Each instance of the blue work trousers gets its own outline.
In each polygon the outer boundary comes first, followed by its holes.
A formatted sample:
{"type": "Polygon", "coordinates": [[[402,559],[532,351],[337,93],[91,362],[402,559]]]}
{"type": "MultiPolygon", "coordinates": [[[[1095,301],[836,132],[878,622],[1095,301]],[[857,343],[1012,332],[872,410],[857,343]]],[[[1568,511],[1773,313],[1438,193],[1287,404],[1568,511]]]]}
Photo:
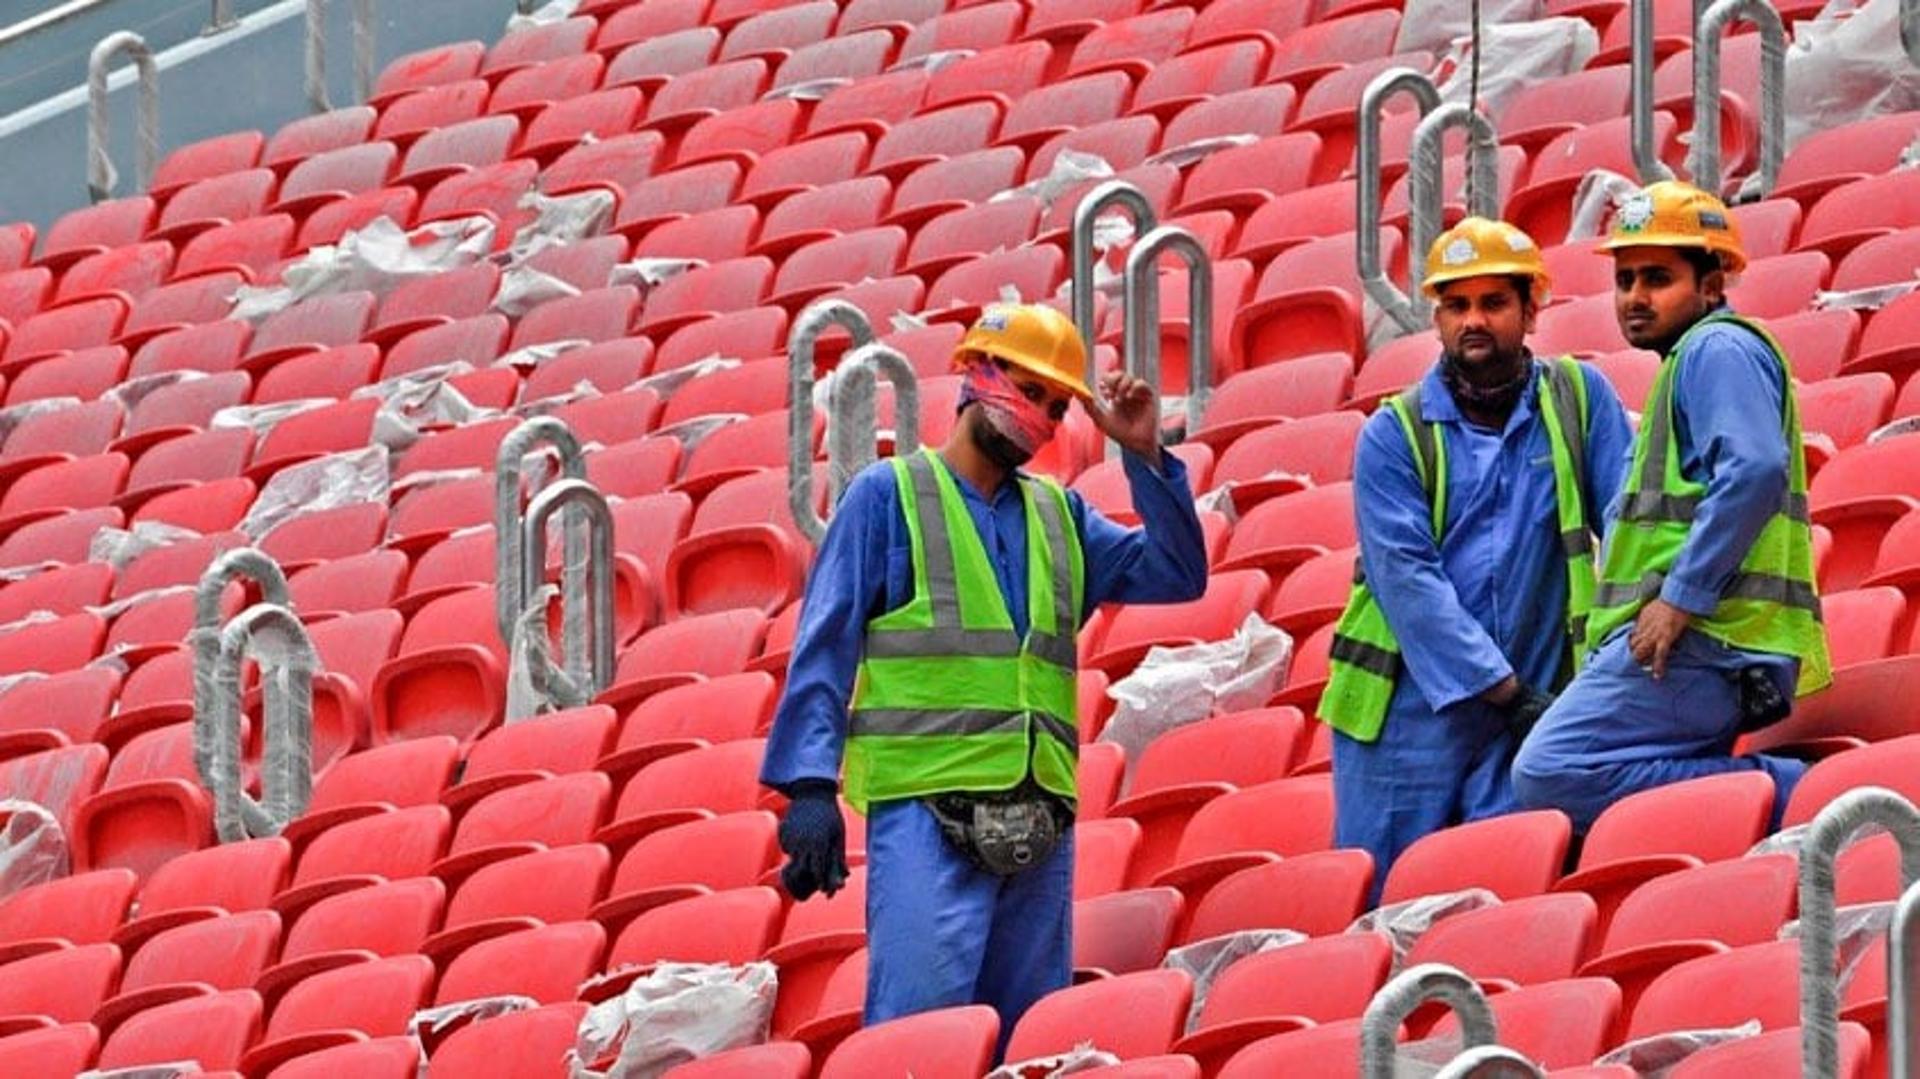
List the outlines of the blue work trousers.
{"type": "Polygon", "coordinates": [[[869,976],[864,1018],[867,1025],[934,1009],[980,1003],[994,1007],[1002,1021],[997,1057],[1002,1055],[1015,1023],[1036,1000],[1071,983],[1073,839],[1070,830],[1043,864],[1005,878],[979,869],[947,841],[931,812],[918,799],[876,803],[870,810],[867,839],[869,976]]]}
{"type": "Polygon", "coordinates": [[[1516,806],[1509,778],[1514,746],[1499,715],[1476,700],[1462,703],[1443,716],[1434,714],[1405,689],[1397,697],[1377,740],[1367,744],[1335,731],[1332,750],[1336,847],[1365,849],[1374,859],[1374,876],[1369,905],[1376,905],[1390,867],[1403,851],[1421,837],[1446,827],[1511,812],[1516,806]]]}
{"type": "Polygon", "coordinates": [[[1543,716],[1518,753],[1513,766],[1514,791],[1525,808],[1559,808],[1572,818],[1576,831],[1584,832],[1604,809],[1627,794],[1675,782],[1734,771],[1765,770],[1776,780],[1775,827],[1806,764],[1792,759],[1761,755],[1731,756],[1740,729],[1741,711],[1738,686],[1733,677],[1742,654],[1697,633],[1686,632],[1670,654],[1665,676],[1657,681],[1634,660],[1628,648],[1629,625],[1609,637],[1543,716]]]}

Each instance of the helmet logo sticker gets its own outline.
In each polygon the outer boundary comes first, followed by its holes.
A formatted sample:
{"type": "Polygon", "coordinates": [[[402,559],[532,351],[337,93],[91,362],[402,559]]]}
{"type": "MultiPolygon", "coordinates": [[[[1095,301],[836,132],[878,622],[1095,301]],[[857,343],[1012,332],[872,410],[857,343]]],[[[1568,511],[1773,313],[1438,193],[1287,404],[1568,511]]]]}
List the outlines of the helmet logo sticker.
{"type": "Polygon", "coordinates": [[[1699,224],[1702,229],[1710,229],[1724,231],[1728,228],[1725,216],[1717,211],[1703,210],[1698,213],[1699,224]]]}
{"type": "Polygon", "coordinates": [[[1628,232],[1637,232],[1645,228],[1652,219],[1654,211],[1652,199],[1643,193],[1631,197],[1621,208],[1618,215],[1617,224],[1619,231],[1628,232]]]}
{"type": "Polygon", "coordinates": [[[1510,251],[1518,253],[1534,249],[1534,245],[1529,236],[1515,228],[1506,231],[1505,238],[1510,251]]]}
{"type": "Polygon", "coordinates": [[[1459,266],[1469,264],[1477,259],[1478,254],[1472,242],[1463,237],[1456,239],[1445,248],[1442,254],[1442,261],[1449,266],[1459,266]]]}
{"type": "Polygon", "coordinates": [[[995,331],[1003,331],[1007,329],[1010,313],[1009,309],[1001,305],[996,305],[986,309],[979,319],[977,324],[980,328],[995,331]]]}

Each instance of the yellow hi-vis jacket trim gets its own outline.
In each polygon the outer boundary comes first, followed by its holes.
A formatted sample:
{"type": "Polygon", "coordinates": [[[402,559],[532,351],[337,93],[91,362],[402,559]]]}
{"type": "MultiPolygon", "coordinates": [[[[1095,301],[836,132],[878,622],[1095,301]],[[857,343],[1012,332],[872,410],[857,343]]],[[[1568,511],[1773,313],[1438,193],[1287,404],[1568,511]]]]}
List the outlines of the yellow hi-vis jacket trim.
{"type": "Polygon", "coordinates": [[[1026,518],[1029,632],[1018,637],[982,542],[955,482],[938,454],[925,450],[892,463],[910,539],[915,592],[909,602],[870,620],[853,696],[845,765],[845,792],[850,805],[864,814],[869,803],[958,791],[992,791],[1013,788],[1030,774],[1046,790],[1073,800],[1077,754],[1076,637],[1084,585],[1081,547],[1063,488],[1047,479],[1023,477],[1018,480],[1026,518]]]}
{"type": "Polygon", "coordinates": [[[1608,536],[1587,642],[1594,649],[1615,629],[1633,620],[1644,605],[1657,597],[1689,535],[1695,513],[1707,487],[1682,475],[1674,410],[1674,381],[1689,340],[1704,327],[1719,324],[1740,326],[1765,341],[1784,378],[1782,428],[1789,452],[1789,486],[1781,506],[1765,525],[1709,616],[1693,618],[1691,628],[1739,649],[1797,656],[1800,662],[1797,693],[1802,696],[1831,684],[1831,668],[1814,571],[1805,464],[1796,399],[1784,351],[1763,325],[1723,311],[1693,325],[1664,360],[1650,392],[1622,500],[1621,513],[1608,536]]]}
{"type": "MultiPolygon", "coordinates": [[[[1577,670],[1581,642],[1595,591],[1594,546],[1583,490],[1588,410],[1584,370],[1568,356],[1543,365],[1536,382],[1540,413],[1547,430],[1555,476],[1557,521],[1568,568],[1569,670],[1577,670]]],[[[1330,652],[1330,677],[1319,704],[1318,717],[1347,736],[1367,743],[1379,738],[1402,664],[1397,641],[1385,615],[1357,567],[1354,586],[1336,629],[1330,652]]],[[[1432,506],[1432,524],[1436,546],[1442,538],[1446,516],[1447,458],[1439,424],[1420,423],[1420,385],[1387,400],[1407,436],[1416,468],[1432,506]]]]}

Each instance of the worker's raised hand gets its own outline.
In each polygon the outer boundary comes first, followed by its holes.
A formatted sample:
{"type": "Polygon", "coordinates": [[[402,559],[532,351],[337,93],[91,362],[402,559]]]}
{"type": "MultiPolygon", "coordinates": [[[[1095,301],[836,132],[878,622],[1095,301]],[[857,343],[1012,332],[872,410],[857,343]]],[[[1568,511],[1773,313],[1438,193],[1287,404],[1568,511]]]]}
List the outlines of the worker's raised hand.
{"type": "Polygon", "coordinates": [[[1160,442],[1160,412],[1158,396],[1147,382],[1119,371],[1110,371],[1101,376],[1095,389],[1094,399],[1084,403],[1087,411],[1103,434],[1151,462],[1158,462],[1160,442]]]}
{"type": "Polygon", "coordinates": [[[1649,670],[1655,680],[1665,677],[1669,653],[1688,627],[1692,616],[1687,612],[1661,599],[1654,599],[1640,611],[1628,640],[1628,647],[1636,663],[1649,670]]]}

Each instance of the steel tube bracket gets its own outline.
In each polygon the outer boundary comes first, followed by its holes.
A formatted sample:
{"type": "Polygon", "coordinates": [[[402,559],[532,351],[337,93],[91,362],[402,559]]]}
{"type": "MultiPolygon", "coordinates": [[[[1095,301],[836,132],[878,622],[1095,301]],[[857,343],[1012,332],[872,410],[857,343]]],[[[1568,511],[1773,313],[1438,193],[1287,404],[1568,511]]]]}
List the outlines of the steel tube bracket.
{"type": "MultiPolygon", "coordinates": [[[[1396,66],[1375,77],[1363,91],[1356,117],[1357,272],[1367,295],[1405,334],[1425,329],[1424,313],[1409,292],[1417,293],[1417,287],[1404,292],[1388,278],[1383,262],[1379,234],[1382,216],[1383,176],[1381,145],[1381,121],[1386,100],[1401,92],[1413,97],[1423,118],[1442,105],[1439,90],[1428,76],[1411,68],[1396,66]]],[[[1409,266],[1416,265],[1421,252],[1409,259],[1409,266]]]]}

